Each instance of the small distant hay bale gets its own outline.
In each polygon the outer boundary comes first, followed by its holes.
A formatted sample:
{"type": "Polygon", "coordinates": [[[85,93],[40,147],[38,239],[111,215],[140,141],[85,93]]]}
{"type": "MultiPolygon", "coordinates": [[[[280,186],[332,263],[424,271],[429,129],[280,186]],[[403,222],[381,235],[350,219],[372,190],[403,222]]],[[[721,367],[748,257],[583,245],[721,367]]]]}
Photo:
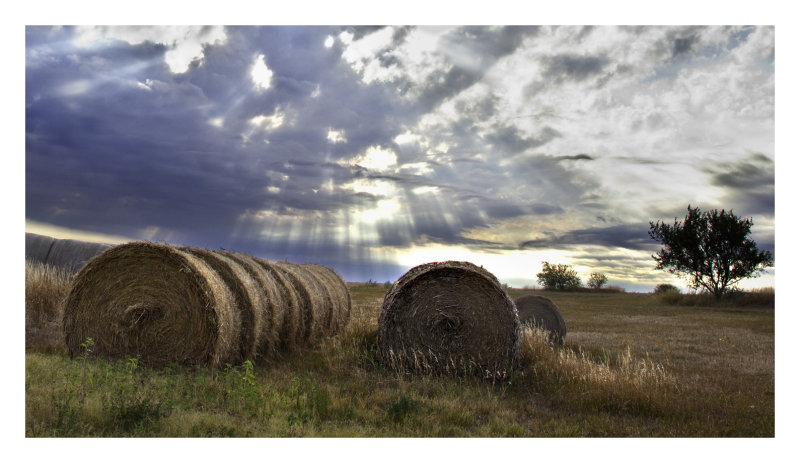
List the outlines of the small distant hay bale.
{"type": "Polygon", "coordinates": [[[468,262],[447,261],[421,265],[410,270],[397,281],[385,298],[379,315],[378,350],[382,362],[390,367],[416,370],[426,372],[479,374],[486,377],[506,377],[518,364],[521,342],[521,329],[515,306],[494,275],[482,268],[468,262]]]}
{"type": "Polygon", "coordinates": [[[82,268],[86,263],[102,252],[112,247],[111,245],[100,243],[96,243],[67,239],[60,239],[55,241],[48,256],[47,263],[50,265],[64,268],[71,272],[76,272],[82,268]]]}
{"type": "Polygon", "coordinates": [[[47,257],[50,252],[51,248],[55,242],[55,238],[48,236],[31,233],[26,233],[26,252],[25,250],[26,259],[35,262],[43,264],[47,264],[47,257]]]}
{"type": "Polygon", "coordinates": [[[535,295],[526,295],[520,297],[515,300],[521,324],[541,329],[547,332],[549,341],[554,344],[563,345],[567,332],[565,322],[556,304],[546,297],[535,295]]]}
{"type": "Polygon", "coordinates": [[[71,273],[75,273],[94,257],[113,246],[106,244],[67,239],[56,239],[48,236],[26,233],[26,259],[47,264],[51,266],[65,269],[71,273]]]}
{"type": "Polygon", "coordinates": [[[218,366],[241,361],[241,319],[234,295],[217,272],[202,259],[190,253],[165,245],[142,242],[135,242],[110,248],[89,262],[76,276],[65,306],[63,326],[67,348],[74,355],[81,352],[80,344],[90,337],[94,340],[94,352],[108,357],[119,358],[138,355],[143,363],[159,367],[172,362],[185,364],[218,366]]]}

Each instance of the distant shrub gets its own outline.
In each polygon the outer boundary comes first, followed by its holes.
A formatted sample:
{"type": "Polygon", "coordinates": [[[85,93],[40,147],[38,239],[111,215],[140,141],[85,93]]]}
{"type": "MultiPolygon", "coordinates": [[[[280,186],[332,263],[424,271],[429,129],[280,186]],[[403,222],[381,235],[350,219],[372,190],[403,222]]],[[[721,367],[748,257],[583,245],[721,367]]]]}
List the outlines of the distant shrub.
{"type": "Polygon", "coordinates": [[[552,290],[571,290],[581,287],[581,281],[576,272],[570,265],[562,264],[551,265],[547,262],[543,262],[542,271],[536,275],[539,283],[543,285],[545,289],[552,290]]]}
{"type": "Polygon", "coordinates": [[[654,288],[653,294],[658,295],[668,294],[675,293],[680,293],[680,289],[671,284],[659,284],[654,288]]]}
{"type": "Polygon", "coordinates": [[[774,308],[774,288],[769,287],[750,290],[735,289],[726,291],[721,298],[716,298],[711,292],[702,292],[686,294],[680,293],[676,288],[673,290],[663,290],[659,293],[654,291],[661,299],[664,303],[681,306],[694,307],[740,307],[763,308],[774,308]]]}
{"type": "Polygon", "coordinates": [[[587,286],[590,288],[598,289],[605,285],[608,281],[607,277],[603,274],[599,273],[592,273],[588,281],[587,282],[587,286]]]}

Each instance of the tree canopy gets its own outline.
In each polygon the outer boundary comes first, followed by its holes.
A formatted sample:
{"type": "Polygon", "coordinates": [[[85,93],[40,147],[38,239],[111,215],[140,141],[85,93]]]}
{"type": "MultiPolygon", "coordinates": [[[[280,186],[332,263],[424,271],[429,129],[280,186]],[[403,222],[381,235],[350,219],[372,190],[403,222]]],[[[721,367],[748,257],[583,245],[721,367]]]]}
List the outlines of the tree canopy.
{"type": "Polygon", "coordinates": [[[753,218],[741,219],[729,211],[715,209],[703,212],[689,205],[687,215],[683,221],[676,219],[673,225],[659,221],[650,223],[649,235],[652,239],[660,241],[664,247],[653,257],[657,261],[656,269],[663,269],[671,273],[688,279],[691,286],[696,289],[702,288],[719,298],[740,280],[755,276],[774,263],[770,251],[759,251],[754,241],[749,238],[753,218]]]}
{"type": "Polygon", "coordinates": [[[552,265],[547,262],[543,262],[542,271],[536,275],[539,283],[543,285],[545,289],[555,289],[560,290],[569,289],[573,289],[581,286],[581,281],[576,272],[571,266],[564,264],[560,264],[552,265]]]}

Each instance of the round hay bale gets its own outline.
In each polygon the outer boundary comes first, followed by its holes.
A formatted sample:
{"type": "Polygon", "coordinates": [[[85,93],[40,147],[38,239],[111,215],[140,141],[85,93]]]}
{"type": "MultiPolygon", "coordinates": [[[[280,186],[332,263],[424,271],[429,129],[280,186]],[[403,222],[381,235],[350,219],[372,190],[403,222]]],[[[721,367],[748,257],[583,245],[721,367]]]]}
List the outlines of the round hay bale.
{"type": "Polygon", "coordinates": [[[410,270],[395,283],[385,298],[379,315],[378,350],[382,362],[394,368],[410,368],[416,370],[438,372],[475,373],[488,377],[504,377],[517,365],[521,346],[520,326],[516,308],[495,277],[486,270],[468,262],[447,261],[421,265],[410,270]]]}
{"type": "Polygon", "coordinates": [[[538,328],[548,332],[548,338],[551,343],[563,345],[567,332],[565,322],[556,304],[546,297],[535,295],[526,295],[520,297],[515,300],[521,324],[526,324],[532,327],[538,328]]]}
{"type": "Polygon", "coordinates": [[[253,324],[249,329],[254,332],[252,356],[247,358],[261,357],[266,358],[273,354],[279,344],[279,331],[285,305],[281,296],[277,283],[271,275],[265,271],[258,259],[242,253],[226,251],[216,251],[216,253],[227,257],[241,266],[245,271],[246,275],[242,275],[240,279],[251,295],[253,318],[253,324]]]}
{"type": "Polygon", "coordinates": [[[45,264],[47,263],[47,257],[52,247],[56,240],[55,238],[48,236],[31,233],[26,233],[25,250],[26,260],[29,260],[40,263],[45,264]]]}
{"type": "Polygon", "coordinates": [[[102,252],[112,247],[111,245],[99,243],[88,242],[69,239],[57,239],[53,244],[51,249],[47,257],[47,263],[52,266],[64,268],[71,272],[76,272],[82,268],[86,263],[102,252]]]}
{"type": "Polygon", "coordinates": [[[134,242],[110,248],[89,262],[76,276],[65,306],[63,326],[66,344],[72,356],[82,351],[80,345],[88,338],[94,339],[94,352],[110,357],[122,358],[138,355],[143,363],[154,366],[162,366],[172,362],[184,364],[217,366],[240,361],[241,320],[234,295],[217,272],[203,260],[187,252],[165,245],[143,242],[134,242]]]}
{"type": "Polygon", "coordinates": [[[314,274],[321,283],[325,286],[330,303],[330,316],[327,317],[326,325],[326,335],[334,335],[344,328],[349,320],[351,305],[351,300],[349,291],[345,283],[342,279],[334,270],[318,264],[302,264],[303,268],[314,274]]]}

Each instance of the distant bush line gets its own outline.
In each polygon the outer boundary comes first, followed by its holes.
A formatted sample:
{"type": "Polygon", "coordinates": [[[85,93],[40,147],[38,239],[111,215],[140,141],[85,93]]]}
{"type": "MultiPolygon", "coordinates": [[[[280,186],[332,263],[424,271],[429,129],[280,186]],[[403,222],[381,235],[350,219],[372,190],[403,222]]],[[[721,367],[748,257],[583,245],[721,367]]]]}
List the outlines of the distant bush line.
{"type": "Polygon", "coordinates": [[[700,306],[707,307],[741,307],[774,309],[775,305],[775,294],[773,286],[746,291],[731,291],[727,292],[719,299],[715,298],[713,294],[709,293],[694,293],[684,294],[677,291],[665,291],[653,293],[657,296],[664,302],[671,305],[696,307],[700,306]]]}

